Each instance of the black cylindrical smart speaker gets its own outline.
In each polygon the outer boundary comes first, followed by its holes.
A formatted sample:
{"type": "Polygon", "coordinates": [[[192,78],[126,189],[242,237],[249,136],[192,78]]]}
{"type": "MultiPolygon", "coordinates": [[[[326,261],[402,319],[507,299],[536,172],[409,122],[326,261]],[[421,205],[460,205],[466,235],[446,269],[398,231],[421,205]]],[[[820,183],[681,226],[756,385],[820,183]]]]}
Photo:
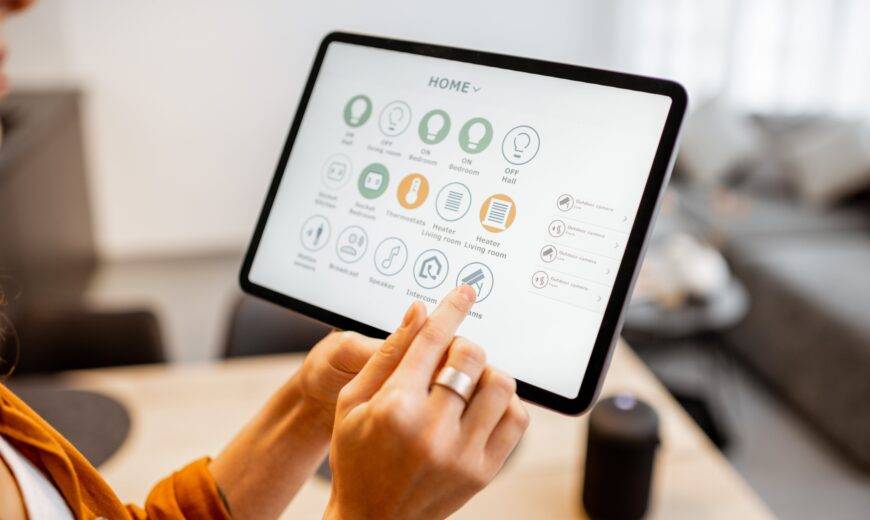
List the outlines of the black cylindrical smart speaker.
{"type": "Polygon", "coordinates": [[[582,501],[587,514],[591,519],[624,520],[641,518],[647,512],[655,453],[660,441],[658,416],[651,406],[631,395],[623,394],[602,400],[593,409],[589,418],[582,501]]]}

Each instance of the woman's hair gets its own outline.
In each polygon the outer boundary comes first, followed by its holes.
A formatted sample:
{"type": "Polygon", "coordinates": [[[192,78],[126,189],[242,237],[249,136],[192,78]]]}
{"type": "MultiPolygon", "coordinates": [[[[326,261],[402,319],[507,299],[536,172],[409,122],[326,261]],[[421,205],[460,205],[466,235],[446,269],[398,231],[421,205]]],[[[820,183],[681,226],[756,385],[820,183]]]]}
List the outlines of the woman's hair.
{"type": "Polygon", "coordinates": [[[18,11],[23,9],[29,6],[34,0],[6,0],[6,6],[9,10],[14,11],[18,11]]]}
{"type": "Polygon", "coordinates": [[[6,298],[2,286],[0,286],[0,382],[12,374],[19,360],[19,345],[17,335],[11,322],[3,312],[3,308],[6,304],[6,298]]]}

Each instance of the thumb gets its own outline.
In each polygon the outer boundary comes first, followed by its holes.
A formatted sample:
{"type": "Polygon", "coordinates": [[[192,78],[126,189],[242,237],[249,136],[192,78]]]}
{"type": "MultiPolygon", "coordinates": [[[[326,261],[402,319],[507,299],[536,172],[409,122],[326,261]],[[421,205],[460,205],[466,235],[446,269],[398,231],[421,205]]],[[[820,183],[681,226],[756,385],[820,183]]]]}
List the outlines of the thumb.
{"type": "Polygon", "coordinates": [[[331,353],[328,357],[328,361],[331,367],[340,372],[353,376],[359,373],[374,353],[378,351],[384,341],[368,337],[352,331],[334,332],[335,339],[331,349],[331,353]]]}

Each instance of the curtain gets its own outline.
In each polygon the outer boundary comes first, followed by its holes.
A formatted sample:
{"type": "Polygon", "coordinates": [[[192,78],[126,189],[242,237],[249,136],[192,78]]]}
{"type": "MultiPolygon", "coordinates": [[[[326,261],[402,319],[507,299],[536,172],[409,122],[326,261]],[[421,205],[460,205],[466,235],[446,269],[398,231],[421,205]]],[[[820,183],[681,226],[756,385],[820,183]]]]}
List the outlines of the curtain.
{"type": "Polygon", "coordinates": [[[694,103],[719,96],[736,107],[756,112],[789,114],[832,113],[846,117],[870,119],[870,0],[616,0],[616,59],[621,67],[641,73],[672,78],[684,83],[694,103]]]}

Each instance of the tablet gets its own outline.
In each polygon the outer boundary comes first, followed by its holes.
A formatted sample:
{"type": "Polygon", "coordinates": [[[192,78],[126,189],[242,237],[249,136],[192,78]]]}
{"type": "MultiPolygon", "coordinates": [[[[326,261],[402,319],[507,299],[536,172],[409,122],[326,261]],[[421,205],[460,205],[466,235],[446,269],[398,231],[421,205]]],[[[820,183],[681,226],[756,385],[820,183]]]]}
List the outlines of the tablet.
{"type": "Polygon", "coordinates": [[[417,299],[432,308],[458,283],[473,286],[478,300],[458,332],[484,347],[490,363],[517,379],[520,397],[564,413],[579,414],[591,405],[601,383],[656,209],[669,173],[686,102],[685,90],[674,82],[601,70],[439,46],[335,32],[326,37],[319,48],[240,273],[243,290],[340,328],[383,337],[397,326],[410,303],[417,299]]]}

